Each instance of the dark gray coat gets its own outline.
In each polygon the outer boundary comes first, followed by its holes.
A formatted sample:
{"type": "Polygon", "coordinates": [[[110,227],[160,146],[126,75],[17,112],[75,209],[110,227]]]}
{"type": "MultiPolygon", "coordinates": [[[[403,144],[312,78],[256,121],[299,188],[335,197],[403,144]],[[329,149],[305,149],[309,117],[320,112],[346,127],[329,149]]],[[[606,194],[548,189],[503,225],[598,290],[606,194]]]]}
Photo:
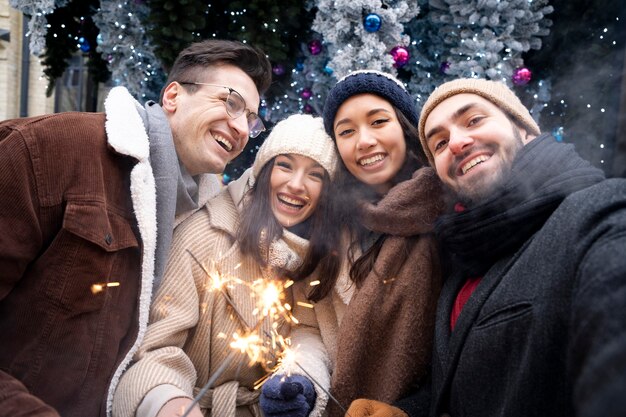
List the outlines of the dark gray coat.
{"type": "Polygon", "coordinates": [[[444,284],[438,304],[432,370],[432,386],[396,404],[413,416],[425,415],[428,408],[425,392],[430,391],[430,415],[437,416],[447,413],[453,417],[608,416],[626,415],[626,179],[604,180],[602,174],[579,157],[570,145],[558,144],[547,134],[526,145],[514,164],[511,178],[496,197],[464,212],[444,216],[437,226],[444,247],[453,255],[452,272],[444,284]],[[458,317],[454,331],[450,330],[450,315],[456,297],[465,280],[471,276],[483,278],[458,317]]]}
{"type": "Polygon", "coordinates": [[[626,415],[626,180],[608,180],[569,196],[559,207],[541,229],[517,253],[498,262],[487,273],[461,313],[451,336],[450,315],[454,300],[464,280],[460,274],[450,277],[443,287],[438,308],[433,363],[432,415],[439,415],[446,412],[453,416],[524,416],[611,416],[626,415]]]}

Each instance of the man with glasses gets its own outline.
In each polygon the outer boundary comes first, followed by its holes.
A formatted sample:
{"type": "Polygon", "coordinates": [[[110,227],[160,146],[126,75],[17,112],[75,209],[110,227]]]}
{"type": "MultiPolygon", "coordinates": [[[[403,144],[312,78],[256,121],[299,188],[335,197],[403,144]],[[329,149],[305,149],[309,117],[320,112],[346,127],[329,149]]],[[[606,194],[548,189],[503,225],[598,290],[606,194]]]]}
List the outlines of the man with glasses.
{"type": "Polygon", "coordinates": [[[171,70],[159,104],[150,101],[141,107],[122,86],[112,89],[105,102],[105,113],[64,113],[0,122],[0,335],[0,416],[18,415],[79,417],[105,415],[120,375],[129,364],[146,328],[150,300],[164,270],[174,226],[205,203],[219,188],[218,174],[244,149],[249,137],[255,137],[265,129],[258,113],[260,96],[271,83],[271,65],[263,53],[240,42],[210,40],[191,45],[180,53],[171,70]]]}

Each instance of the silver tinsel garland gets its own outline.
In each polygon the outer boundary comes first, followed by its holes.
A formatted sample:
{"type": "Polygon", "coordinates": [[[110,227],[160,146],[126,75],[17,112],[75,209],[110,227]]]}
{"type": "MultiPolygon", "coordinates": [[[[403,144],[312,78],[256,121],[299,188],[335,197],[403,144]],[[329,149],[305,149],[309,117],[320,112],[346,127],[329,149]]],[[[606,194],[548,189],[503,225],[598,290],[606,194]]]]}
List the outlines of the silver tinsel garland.
{"type": "Polygon", "coordinates": [[[46,46],[45,39],[48,29],[48,24],[45,16],[54,12],[55,8],[63,7],[67,4],[68,0],[41,0],[37,1],[15,0],[9,0],[10,6],[31,17],[28,24],[29,47],[32,54],[36,56],[41,56],[44,52],[46,46]]]}
{"type": "Polygon", "coordinates": [[[410,41],[409,36],[404,34],[404,24],[420,13],[416,1],[346,0],[321,0],[317,3],[318,11],[312,26],[313,30],[321,34],[331,59],[327,66],[333,70],[336,78],[340,78],[353,70],[366,68],[389,72],[395,74],[394,61],[389,52],[394,47],[399,45],[408,46],[410,41]],[[363,24],[364,17],[371,12],[380,16],[382,23],[379,30],[372,32],[366,31],[363,24]]]}
{"type": "Polygon", "coordinates": [[[101,0],[101,6],[94,15],[93,19],[100,32],[98,39],[98,50],[107,62],[112,75],[112,79],[115,84],[122,84],[135,96],[142,99],[149,98],[156,98],[156,93],[152,91],[150,83],[154,83],[156,76],[162,73],[161,66],[153,51],[140,17],[148,12],[148,5],[135,1],[121,1],[101,0]]]}

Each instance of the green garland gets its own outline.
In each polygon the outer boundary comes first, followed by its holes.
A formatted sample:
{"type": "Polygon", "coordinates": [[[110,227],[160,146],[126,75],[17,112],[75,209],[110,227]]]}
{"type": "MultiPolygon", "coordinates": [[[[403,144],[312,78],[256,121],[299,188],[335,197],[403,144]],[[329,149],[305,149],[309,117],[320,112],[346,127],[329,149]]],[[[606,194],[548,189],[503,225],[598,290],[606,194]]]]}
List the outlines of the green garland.
{"type": "Polygon", "coordinates": [[[145,21],[148,33],[155,46],[155,53],[166,69],[170,67],[178,53],[192,42],[212,38],[239,40],[261,48],[270,58],[273,63],[291,66],[300,44],[305,41],[314,15],[306,10],[301,0],[286,0],[278,3],[270,0],[244,1],[233,1],[215,0],[207,5],[206,1],[194,0],[153,0],[148,3],[151,10],[145,21]]]}

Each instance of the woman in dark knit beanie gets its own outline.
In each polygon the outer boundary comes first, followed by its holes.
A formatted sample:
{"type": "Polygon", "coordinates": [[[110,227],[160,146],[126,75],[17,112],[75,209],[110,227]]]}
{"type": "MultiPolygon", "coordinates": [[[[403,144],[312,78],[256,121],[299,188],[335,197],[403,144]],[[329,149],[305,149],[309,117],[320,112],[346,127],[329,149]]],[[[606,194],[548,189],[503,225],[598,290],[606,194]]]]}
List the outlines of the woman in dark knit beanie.
{"type": "MultiPolygon", "coordinates": [[[[325,104],[323,117],[326,131],[333,139],[341,159],[334,185],[333,201],[337,218],[327,220],[344,229],[342,268],[338,271],[317,274],[320,284],[309,288],[306,282],[294,284],[294,300],[303,299],[316,304],[306,315],[296,316],[302,325],[319,328],[327,357],[319,361],[326,374],[322,377],[316,372],[317,379],[330,386],[330,393],[337,401],[329,400],[326,410],[331,417],[342,416],[352,401],[363,397],[390,403],[401,398],[410,388],[426,379],[430,363],[436,303],[441,285],[441,276],[438,252],[432,232],[434,222],[443,208],[441,185],[435,173],[430,167],[422,167],[425,161],[418,139],[418,115],[415,103],[399,80],[388,74],[371,70],[355,71],[341,79],[330,91],[325,104]]],[[[309,351],[310,342],[302,340],[300,345],[309,351]]],[[[275,415],[290,416],[286,403],[284,413],[275,415]]]]}
{"type": "MultiPolygon", "coordinates": [[[[338,220],[348,228],[349,241],[347,253],[350,281],[356,289],[340,320],[331,386],[331,392],[345,408],[355,399],[363,397],[390,403],[400,398],[412,384],[426,379],[430,364],[436,304],[441,284],[441,272],[437,247],[432,233],[434,222],[443,209],[442,188],[434,170],[421,166],[425,162],[418,138],[418,114],[414,100],[399,81],[389,74],[373,71],[357,71],[340,80],[329,93],[324,110],[325,131],[335,140],[341,162],[336,181],[338,220]]],[[[329,408],[330,415],[342,415],[332,403],[329,408]]]]}

